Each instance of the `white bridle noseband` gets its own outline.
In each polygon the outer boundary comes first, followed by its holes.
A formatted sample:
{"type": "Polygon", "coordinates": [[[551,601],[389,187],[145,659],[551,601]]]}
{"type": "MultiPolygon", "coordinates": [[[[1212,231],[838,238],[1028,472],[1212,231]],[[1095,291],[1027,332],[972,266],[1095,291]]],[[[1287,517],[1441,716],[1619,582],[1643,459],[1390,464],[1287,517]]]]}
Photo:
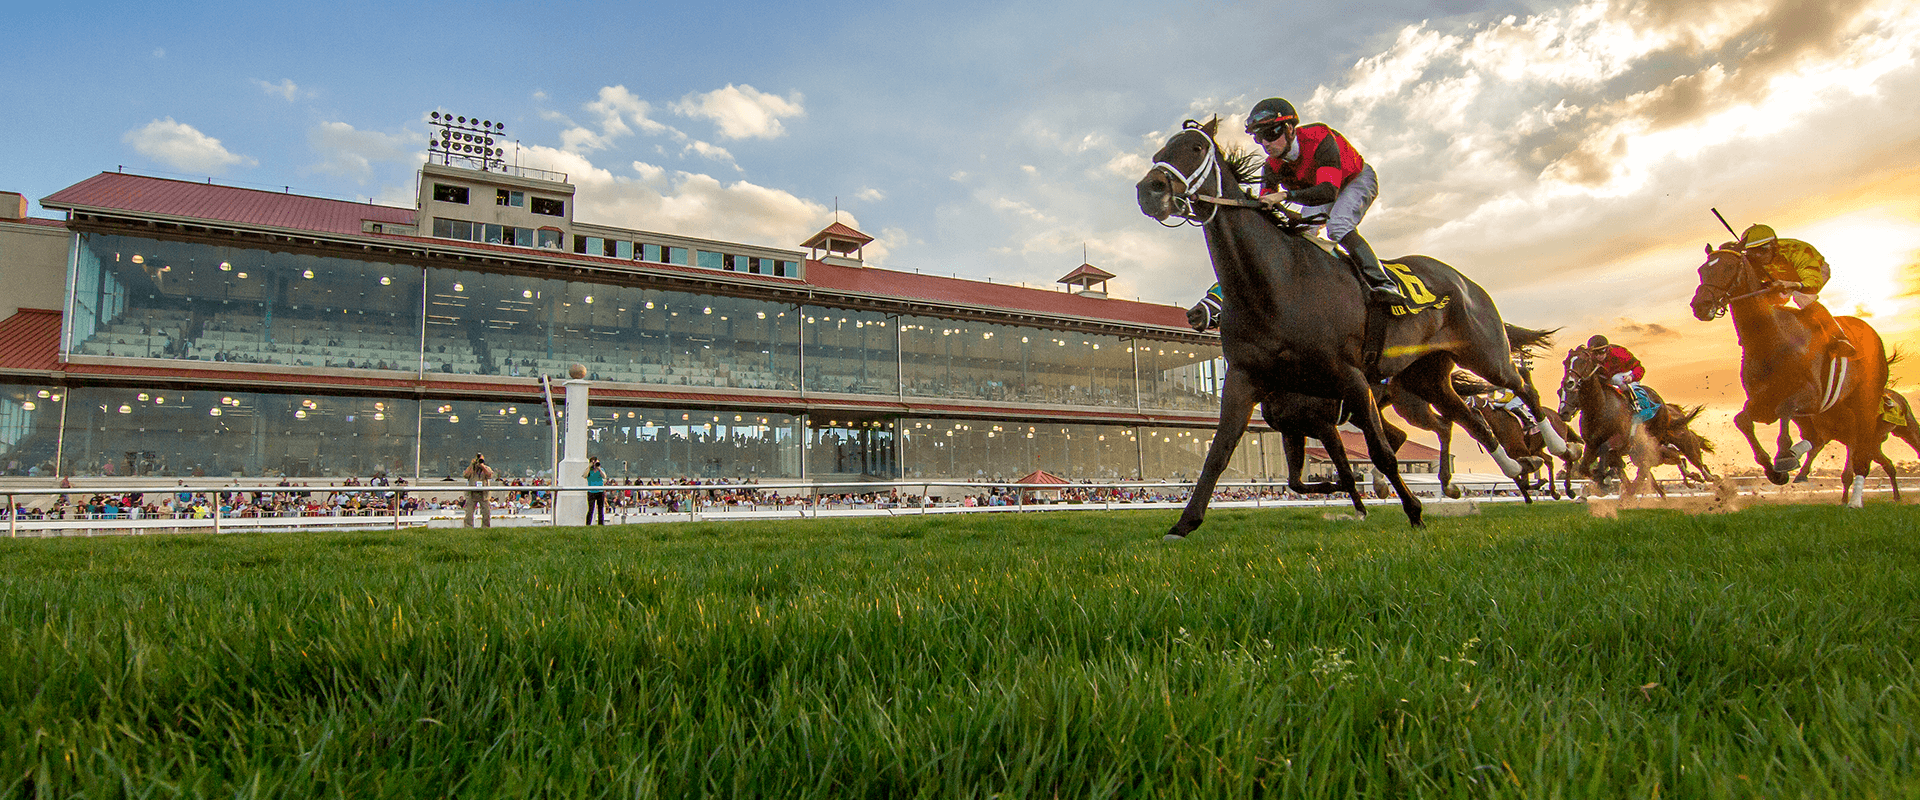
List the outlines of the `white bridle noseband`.
{"type": "Polygon", "coordinates": [[[1164,161],[1153,162],[1152,168],[1163,169],[1178,181],[1185,191],[1172,195],[1175,214],[1184,221],[1170,224],[1162,219],[1161,224],[1168,227],[1179,227],[1183,225],[1203,225],[1211,221],[1218,212],[1218,205],[1211,206],[1204,220],[1197,213],[1194,199],[1204,184],[1211,178],[1215,196],[1224,195],[1224,177],[1217,157],[1218,145],[1196,122],[1189,120],[1183,128],[1197,132],[1207,141],[1206,155],[1191,173],[1182,173],[1178,168],[1164,161]]]}

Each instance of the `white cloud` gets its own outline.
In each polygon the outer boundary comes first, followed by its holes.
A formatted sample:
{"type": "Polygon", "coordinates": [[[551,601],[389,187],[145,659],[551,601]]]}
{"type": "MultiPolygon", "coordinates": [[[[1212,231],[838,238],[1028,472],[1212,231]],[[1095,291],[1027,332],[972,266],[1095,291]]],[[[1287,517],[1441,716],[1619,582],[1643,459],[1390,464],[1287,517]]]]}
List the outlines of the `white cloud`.
{"type": "MultiPolygon", "coordinates": [[[[561,133],[563,148],[577,153],[608,148],[620,139],[632,135],[636,126],[645,131],[657,133],[668,130],[667,126],[651,118],[652,104],[638,98],[622,85],[601,87],[595,100],[585,104],[583,108],[597,119],[598,130],[577,124],[561,133]]],[[[543,116],[564,121],[565,117],[555,112],[543,112],[543,116]]]]}
{"type": "Polygon", "coordinates": [[[718,125],[721,136],[728,139],[774,139],[784,135],[783,118],[804,116],[803,97],[797,90],[784,98],[761,92],[748,85],[729,86],[703,94],[689,94],[673,105],[673,110],[685,116],[712,120],[718,125]]]}
{"type": "Polygon", "coordinates": [[[310,167],[315,171],[353,179],[363,185],[374,176],[374,164],[394,162],[402,163],[422,160],[422,138],[408,133],[387,134],[374,131],[361,131],[344,122],[324,122],[309,131],[309,145],[321,156],[321,162],[310,167]]]}
{"type": "Polygon", "coordinates": [[[885,192],[876,188],[868,187],[862,189],[855,193],[854,197],[860,200],[872,202],[883,201],[887,196],[885,192]]]}
{"type": "MultiPolygon", "coordinates": [[[[567,173],[577,190],[576,220],[631,228],[780,247],[795,247],[832,221],[832,209],[824,205],[780,190],[743,181],[724,182],[710,175],[671,170],[641,161],[630,162],[631,175],[618,175],[595,166],[585,156],[554,148],[536,146],[522,150],[521,164],[567,173]]],[[[884,257],[886,248],[871,246],[865,251],[870,263],[884,257]]],[[[850,214],[843,211],[842,218],[857,227],[850,214]]]]}
{"type": "Polygon", "coordinates": [[[223,174],[228,167],[237,165],[254,166],[259,162],[250,157],[229,152],[219,140],[206,135],[189,125],[177,122],[170,117],[163,120],[157,119],[144,126],[129,131],[121,138],[139,153],[154,160],[183,171],[214,175],[223,174]]]}
{"type": "Polygon", "coordinates": [[[724,148],[702,141],[693,141],[686,146],[683,152],[692,153],[711,160],[730,164],[734,163],[734,158],[730,152],[724,148]]]}
{"type": "Polygon", "coordinates": [[[253,79],[253,83],[269,95],[280,97],[289,102],[295,101],[300,95],[300,91],[296,84],[290,79],[283,79],[278,84],[259,79],[253,79]]]}

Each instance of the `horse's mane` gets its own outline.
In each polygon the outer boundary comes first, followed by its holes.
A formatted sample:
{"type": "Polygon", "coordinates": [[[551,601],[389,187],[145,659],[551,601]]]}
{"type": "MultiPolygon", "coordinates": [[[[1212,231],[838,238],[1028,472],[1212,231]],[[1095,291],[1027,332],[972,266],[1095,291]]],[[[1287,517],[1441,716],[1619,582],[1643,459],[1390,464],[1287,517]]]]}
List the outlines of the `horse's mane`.
{"type": "MultiPolygon", "coordinates": [[[[1223,168],[1234,182],[1243,186],[1259,182],[1262,169],[1265,163],[1265,155],[1257,149],[1249,150],[1237,146],[1230,149],[1222,144],[1220,162],[1223,168]]],[[[1216,132],[1221,118],[1216,115],[1203,124],[1192,120],[1187,121],[1195,124],[1212,138],[1216,132]]]]}
{"type": "Polygon", "coordinates": [[[1702,404],[1689,409],[1682,406],[1674,406],[1680,412],[1678,417],[1674,420],[1674,424],[1683,426],[1690,425],[1704,410],[1705,406],[1702,404]]]}

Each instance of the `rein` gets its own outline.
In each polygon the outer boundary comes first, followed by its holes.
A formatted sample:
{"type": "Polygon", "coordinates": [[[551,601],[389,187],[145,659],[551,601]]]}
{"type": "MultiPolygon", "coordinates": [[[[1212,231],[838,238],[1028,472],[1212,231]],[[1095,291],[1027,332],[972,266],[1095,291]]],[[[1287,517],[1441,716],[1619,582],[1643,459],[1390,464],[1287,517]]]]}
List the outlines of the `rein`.
{"type": "Polygon", "coordinates": [[[1177,214],[1183,221],[1170,224],[1161,222],[1164,227],[1180,227],[1184,225],[1202,226],[1212,221],[1218,210],[1217,206],[1210,209],[1205,219],[1201,219],[1194,205],[1195,201],[1205,196],[1199,194],[1202,185],[1211,177],[1215,195],[1224,194],[1225,182],[1218,158],[1218,144],[1196,123],[1190,120],[1182,127],[1199,133],[1207,142],[1206,152],[1201,162],[1189,173],[1185,173],[1166,161],[1157,161],[1151,166],[1155,169],[1163,169],[1181,184],[1182,192],[1173,195],[1177,214]]]}
{"type": "Polygon", "coordinates": [[[1167,161],[1155,161],[1151,168],[1164,170],[1181,185],[1183,191],[1173,194],[1176,214],[1182,221],[1171,223],[1160,221],[1164,227],[1204,226],[1213,220],[1221,206],[1262,210],[1274,215],[1282,228],[1295,233],[1326,223],[1328,215],[1323,213],[1303,216],[1283,207],[1268,206],[1256,200],[1224,197],[1226,178],[1218,156],[1219,148],[1217,142],[1190,119],[1183,127],[1200,133],[1208,144],[1204,158],[1190,173],[1185,173],[1167,161]],[[1208,213],[1202,218],[1195,205],[1203,203],[1209,205],[1208,213]],[[1211,179],[1212,194],[1202,194],[1202,188],[1211,179]]]}
{"type": "MultiPolygon", "coordinates": [[[[1756,290],[1735,296],[1725,296],[1732,290],[1718,285],[1705,285],[1724,296],[1715,301],[1714,317],[1724,316],[1732,304],[1747,299],[1781,291],[1778,287],[1767,285],[1763,279],[1761,288],[1756,290]]],[[[1750,275],[1755,268],[1742,254],[1724,250],[1716,253],[1709,263],[1721,257],[1719,252],[1726,252],[1741,259],[1740,275],[1750,275]]]]}

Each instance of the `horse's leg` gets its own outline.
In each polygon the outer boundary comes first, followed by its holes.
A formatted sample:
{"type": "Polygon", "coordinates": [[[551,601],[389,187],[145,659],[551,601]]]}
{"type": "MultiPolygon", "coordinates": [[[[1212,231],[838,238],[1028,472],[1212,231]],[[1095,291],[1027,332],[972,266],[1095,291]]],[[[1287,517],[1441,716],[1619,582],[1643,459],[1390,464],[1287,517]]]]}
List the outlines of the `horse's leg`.
{"type": "MultiPolygon", "coordinates": [[[[1796,441],[1791,423],[1795,406],[1790,401],[1781,411],[1777,439],[1777,448],[1772,467],[1773,471],[1781,474],[1781,479],[1776,484],[1785,482],[1786,475],[1793,473],[1800,467],[1800,460],[1813,446],[1803,438],[1796,441]]],[[[1772,479],[1771,473],[1768,477],[1772,479]]]]}
{"type": "Polygon", "coordinates": [[[1326,450],[1335,468],[1337,485],[1348,494],[1358,515],[1363,518],[1367,515],[1363,499],[1359,493],[1354,473],[1336,426],[1325,423],[1315,434],[1326,450]]]}
{"type": "Polygon", "coordinates": [[[1363,372],[1357,368],[1347,371],[1338,388],[1350,407],[1363,413],[1354,421],[1360,428],[1368,445],[1370,459],[1376,471],[1385,474],[1399,497],[1411,525],[1417,528],[1423,527],[1422,508],[1419,501],[1406,485],[1398,470],[1397,455],[1386,434],[1383,417],[1373,398],[1372,390],[1363,372]]]}
{"type": "Polygon", "coordinates": [[[1288,487],[1295,493],[1304,495],[1312,492],[1301,476],[1304,465],[1304,446],[1305,436],[1297,432],[1282,432],[1282,440],[1288,471],[1288,487]]]}
{"type": "Polygon", "coordinates": [[[1219,423],[1205,460],[1202,473],[1180,518],[1163,538],[1167,540],[1181,540],[1201,524],[1219,476],[1224,472],[1236,447],[1248,424],[1253,407],[1254,395],[1251,381],[1244,371],[1230,366],[1223,385],[1219,423]]]}
{"type": "MultiPolygon", "coordinates": [[[[1510,352],[1502,352],[1483,363],[1461,363],[1464,367],[1495,385],[1512,391],[1521,398],[1539,424],[1540,432],[1547,453],[1565,457],[1569,451],[1567,441],[1551,424],[1547,423],[1546,408],[1541,403],[1538,391],[1513,363],[1510,352]]],[[[1467,358],[1473,358],[1475,351],[1461,354],[1467,358]]]]}
{"type": "Polygon", "coordinates": [[[1777,486],[1787,483],[1788,475],[1775,469],[1773,457],[1765,450],[1758,437],[1755,428],[1755,422],[1749,410],[1744,408],[1733,417],[1733,422],[1749,443],[1757,464],[1763,468],[1763,472],[1769,481],[1777,486]]]}

